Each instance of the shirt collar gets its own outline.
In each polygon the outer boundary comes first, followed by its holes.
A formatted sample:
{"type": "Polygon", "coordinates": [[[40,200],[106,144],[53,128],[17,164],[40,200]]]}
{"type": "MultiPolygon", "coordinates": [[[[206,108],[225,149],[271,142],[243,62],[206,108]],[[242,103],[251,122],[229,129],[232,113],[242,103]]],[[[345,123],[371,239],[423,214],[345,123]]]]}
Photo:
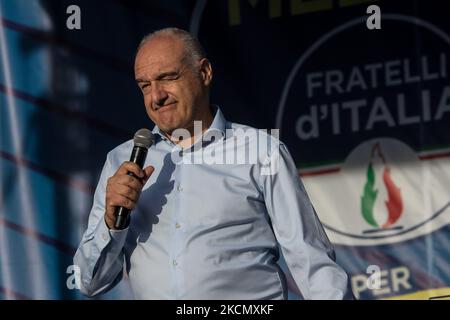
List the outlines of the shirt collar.
{"type": "Polygon", "coordinates": [[[211,105],[211,110],[214,116],[213,120],[210,126],[206,131],[215,130],[217,130],[225,134],[226,124],[226,120],[223,114],[220,109],[217,105],[211,105]]]}

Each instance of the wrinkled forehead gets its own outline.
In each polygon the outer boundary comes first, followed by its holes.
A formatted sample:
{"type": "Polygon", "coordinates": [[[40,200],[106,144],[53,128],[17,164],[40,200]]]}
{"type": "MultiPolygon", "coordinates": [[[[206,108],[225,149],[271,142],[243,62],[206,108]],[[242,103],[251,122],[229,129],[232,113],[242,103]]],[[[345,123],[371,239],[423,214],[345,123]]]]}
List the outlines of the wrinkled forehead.
{"type": "Polygon", "coordinates": [[[152,75],[162,71],[166,71],[169,69],[176,69],[180,68],[185,64],[186,50],[183,44],[180,40],[172,38],[157,38],[150,40],[142,46],[136,56],[134,69],[136,75],[141,74],[152,75]]]}

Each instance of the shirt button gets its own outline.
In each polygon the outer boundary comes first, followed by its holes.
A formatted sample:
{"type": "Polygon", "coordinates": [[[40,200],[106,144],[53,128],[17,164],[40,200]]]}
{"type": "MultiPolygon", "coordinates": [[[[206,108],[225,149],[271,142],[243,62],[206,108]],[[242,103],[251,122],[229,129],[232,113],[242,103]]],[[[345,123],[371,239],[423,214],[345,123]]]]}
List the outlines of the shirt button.
{"type": "Polygon", "coordinates": [[[183,191],[183,189],[181,185],[179,185],[177,189],[179,192],[183,191]]]}
{"type": "Polygon", "coordinates": [[[173,266],[177,266],[178,264],[176,260],[174,258],[173,262],[173,266]]]}
{"type": "Polygon", "coordinates": [[[109,240],[108,239],[107,235],[103,233],[102,235],[102,239],[105,241],[109,240]]]}
{"type": "Polygon", "coordinates": [[[175,224],[176,229],[178,229],[182,226],[178,223],[175,224]]]}

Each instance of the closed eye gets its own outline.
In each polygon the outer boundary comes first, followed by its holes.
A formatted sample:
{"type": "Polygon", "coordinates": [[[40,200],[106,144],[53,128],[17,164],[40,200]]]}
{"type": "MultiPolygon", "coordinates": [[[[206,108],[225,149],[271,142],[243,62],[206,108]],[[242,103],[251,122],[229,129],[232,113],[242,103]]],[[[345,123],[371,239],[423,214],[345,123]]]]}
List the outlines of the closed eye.
{"type": "MultiPolygon", "coordinates": [[[[171,81],[178,80],[181,76],[181,72],[179,71],[170,71],[168,72],[164,72],[158,75],[153,81],[171,81]]],[[[151,86],[151,83],[148,79],[144,79],[140,78],[136,80],[141,90],[143,90],[148,87],[151,86]]]]}
{"type": "Polygon", "coordinates": [[[150,90],[151,86],[151,84],[149,83],[144,83],[141,85],[140,86],[141,93],[142,92],[144,93],[150,90]]]}
{"type": "Polygon", "coordinates": [[[140,79],[137,80],[138,87],[142,90],[145,88],[150,86],[151,84],[151,82],[146,80],[140,79]]]}
{"type": "Polygon", "coordinates": [[[168,76],[170,77],[166,77],[161,80],[176,80],[180,77],[178,76],[168,76]]]}
{"type": "Polygon", "coordinates": [[[164,73],[158,76],[156,79],[157,80],[176,80],[180,77],[180,73],[176,72],[170,72],[168,73],[164,73]]]}

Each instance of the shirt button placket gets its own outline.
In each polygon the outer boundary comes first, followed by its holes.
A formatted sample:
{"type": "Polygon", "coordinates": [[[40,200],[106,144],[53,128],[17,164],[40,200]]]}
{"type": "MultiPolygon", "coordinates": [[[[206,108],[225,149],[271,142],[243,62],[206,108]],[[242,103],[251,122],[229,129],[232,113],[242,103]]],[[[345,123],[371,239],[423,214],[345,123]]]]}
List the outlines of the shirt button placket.
{"type": "Polygon", "coordinates": [[[183,209],[183,187],[180,182],[182,179],[182,171],[184,167],[181,163],[176,166],[175,176],[174,176],[176,184],[176,202],[173,219],[173,228],[174,240],[173,251],[172,268],[174,273],[175,289],[175,294],[178,300],[183,290],[183,284],[182,273],[180,269],[181,258],[183,245],[183,233],[181,227],[180,219],[183,209]]]}

